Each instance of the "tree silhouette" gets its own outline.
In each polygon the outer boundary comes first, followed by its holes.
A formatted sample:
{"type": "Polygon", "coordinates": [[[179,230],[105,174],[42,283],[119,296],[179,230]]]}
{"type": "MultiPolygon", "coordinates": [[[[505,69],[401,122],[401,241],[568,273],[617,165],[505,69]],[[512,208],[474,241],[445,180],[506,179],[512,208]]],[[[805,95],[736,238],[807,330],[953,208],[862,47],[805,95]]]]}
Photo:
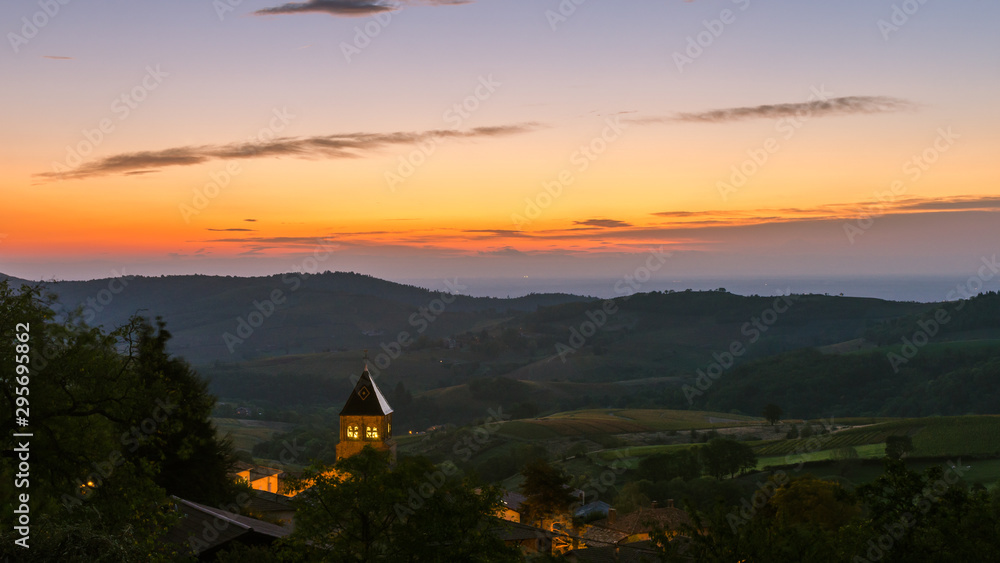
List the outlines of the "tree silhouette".
{"type": "Polygon", "coordinates": [[[774,404],[769,404],[764,407],[763,412],[764,417],[772,426],[779,422],[783,413],[782,409],[778,406],[774,404]]]}

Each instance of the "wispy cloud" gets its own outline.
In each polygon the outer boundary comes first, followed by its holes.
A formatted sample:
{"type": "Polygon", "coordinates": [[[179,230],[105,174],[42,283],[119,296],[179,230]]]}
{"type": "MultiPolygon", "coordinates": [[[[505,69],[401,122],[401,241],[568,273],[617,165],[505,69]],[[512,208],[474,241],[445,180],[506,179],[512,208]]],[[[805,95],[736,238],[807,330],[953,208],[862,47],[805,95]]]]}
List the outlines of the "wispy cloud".
{"type": "Polygon", "coordinates": [[[623,221],[608,219],[590,219],[583,221],[574,221],[574,225],[580,225],[589,227],[604,228],[622,228],[631,226],[631,224],[623,221]]]}
{"type": "Polygon", "coordinates": [[[220,229],[212,228],[208,228],[205,230],[216,232],[256,232],[256,229],[238,228],[230,228],[220,229]]]}
{"type": "Polygon", "coordinates": [[[465,139],[484,138],[526,133],[537,129],[541,126],[535,122],[502,126],[480,127],[467,130],[432,130],[419,132],[365,133],[338,134],[308,137],[281,137],[262,143],[239,143],[178,147],[154,151],[142,151],[115,155],[99,159],[66,172],[48,172],[35,174],[36,177],[53,180],[76,179],[115,174],[146,174],[166,167],[195,165],[214,160],[244,159],[286,156],[307,159],[325,159],[358,158],[371,151],[394,145],[410,144],[430,139],[442,139],[446,138],[465,139]]]}
{"type": "Polygon", "coordinates": [[[42,55],[42,58],[54,60],[71,60],[75,59],[73,57],[63,56],[42,55]]]}
{"type": "Polygon", "coordinates": [[[787,103],[717,109],[693,113],[683,112],[668,116],[639,117],[627,120],[636,124],[649,124],[674,122],[703,123],[720,123],[755,119],[793,117],[807,115],[814,117],[844,115],[888,113],[916,109],[917,105],[907,100],[886,96],[848,96],[798,103],[787,103]]]}
{"type": "Polygon", "coordinates": [[[843,244],[843,220],[873,213],[896,225],[925,226],[936,222],[951,225],[999,225],[995,218],[1000,211],[1000,196],[973,196],[940,198],[911,198],[883,203],[875,209],[872,202],[839,203],[812,207],[767,208],[736,210],[664,211],[611,228],[581,228],[590,221],[616,221],[605,219],[581,219],[567,222],[563,227],[533,231],[498,228],[473,230],[436,225],[428,227],[389,230],[328,232],[315,236],[258,236],[253,234],[195,241],[216,248],[223,245],[233,251],[254,255],[277,255],[281,253],[312,252],[319,246],[331,246],[345,252],[361,252],[367,256],[412,255],[416,253],[440,256],[505,256],[542,257],[557,253],[568,255],[643,252],[651,246],[669,245],[671,249],[694,251],[721,251],[742,246],[772,247],[776,245],[798,245],[800,236],[810,240],[826,240],[840,248],[843,244]]]}
{"type": "Polygon", "coordinates": [[[403,3],[384,0],[308,0],[304,2],[290,2],[274,7],[257,10],[253,15],[280,15],[310,13],[319,13],[342,17],[357,17],[399,10],[406,4],[429,5],[433,6],[471,4],[473,0],[407,0],[403,3]]]}

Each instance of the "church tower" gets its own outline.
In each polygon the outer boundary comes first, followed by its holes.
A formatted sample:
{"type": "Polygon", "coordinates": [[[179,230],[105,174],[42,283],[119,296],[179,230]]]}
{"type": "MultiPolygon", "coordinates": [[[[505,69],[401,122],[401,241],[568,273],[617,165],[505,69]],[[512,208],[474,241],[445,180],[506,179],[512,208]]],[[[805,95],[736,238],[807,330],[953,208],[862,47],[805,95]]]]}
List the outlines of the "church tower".
{"type": "Polygon", "coordinates": [[[392,440],[392,409],[371,377],[366,362],[364,370],[340,413],[340,440],[336,447],[337,460],[355,455],[368,445],[380,450],[392,452],[393,460],[395,456],[395,444],[392,440]]]}

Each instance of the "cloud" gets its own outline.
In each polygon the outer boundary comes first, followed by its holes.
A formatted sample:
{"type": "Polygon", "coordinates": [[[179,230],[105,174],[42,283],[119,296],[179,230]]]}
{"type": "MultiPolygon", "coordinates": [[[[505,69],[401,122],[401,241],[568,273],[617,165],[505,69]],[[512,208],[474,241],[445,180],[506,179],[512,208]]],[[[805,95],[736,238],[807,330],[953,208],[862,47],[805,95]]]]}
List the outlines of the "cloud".
{"type": "Polygon", "coordinates": [[[238,228],[230,228],[222,229],[208,228],[205,230],[216,232],[256,232],[256,229],[238,228]]]}
{"type": "Polygon", "coordinates": [[[419,132],[365,133],[338,134],[308,137],[280,137],[264,142],[254,143],[250,142],[210,145],[177,147],[155,151],[142,151],[115,155],[99,159],[64,172],[48,172],[35,174],[36,177],[54,180],[77,179],[115,174],[127,174],[148,173],[172,166],[190,166],[214,160],[223,160],[286,156],[307,159],[321,159],[358,158],[368,152],[389,146],[409,144],[432,139],[469,139],[510,135],[529,132],[541,127],[536,122],[502,126],[479,127],[467,130],[432,130],[419,132]]]}
{"type": "Polygon", "coordinates": [[[846,115],[886,113],[916,109],[916,104],[903,99],[886,96],[847,96],[806,102],[726,108],[693,113],[681,112],[668,117],[648,117],[627,120],[636,124],[649,124],[673,122],[706,123],[721,123],[754,119],[792,117],[846,115]]]}
{"type": "Polygon", "coordinates": [[[245,219],[242,221],[249,222],[257,222],[257,219],[252,219],[252,218],[250,219],[245,219]]]}
{"type": "Polygon", "coordinates": [[[908,210],[923,210],[938,211],[961,210],[990,210],[1000,208],[1000,197],[990,196],[983,197],[958,197],[950,199],[946,198],[928,199],[913,199],[904,201],[898,208],[908,210]]]}
{"type": "Polygon", "coordinates": [[[72,60],[75,58],[71,57],[65,56],[60,56],[42,55],[42,58],[54,60],[72,60]]]}
{"type": "Polygon", "coordinates": [[[527,254],[510,246],[506,246],[495,250],[485,251],[478,251],[476,254],[486,256],[524,256],[527,254]]]}
{"type": "MultiPolygon", "coordinates": [[[[290,2],[274,7],[257,10],[253,15],[280,15],[310,13],[320,13],[344,17],[357,17],[400,10],[404,7],[402,3],[383,0],[308,0],[304,2],[290,2]]],[[[436,6],[447,5],[458,5],[470,3],[474,0],[409,0],[405,3],[436,6]]]]}
{"type": "Polygon", "coordinates": [[[574,221],[574,225],[580,225],[592,227],[607,228],[622,228],[631,226],[631,224],[623,221],[608,219],[590,219],[583,221],[574,221]]]}

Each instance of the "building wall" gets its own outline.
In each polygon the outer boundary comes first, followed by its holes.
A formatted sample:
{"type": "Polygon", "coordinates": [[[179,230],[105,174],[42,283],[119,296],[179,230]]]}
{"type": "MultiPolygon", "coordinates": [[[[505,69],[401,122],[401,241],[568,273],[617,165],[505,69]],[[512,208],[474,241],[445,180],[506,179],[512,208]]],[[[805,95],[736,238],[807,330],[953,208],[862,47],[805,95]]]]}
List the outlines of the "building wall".
{"type": "Polygon", "coordinates": [[[367,445],[383,451],[392,451],[391,444],[387,443],[390,439],[391,412],[388,416],[342,416],[340,422],[340,440],[336,447],[337,459],[353,456],[358,453],[367,445]],[[378,434],[377,440],[366,437],[366,430],[370,427],[376,429],[378,434]],[[349,437],[348,432],[351,427],[356,427],[358,434],[357,438],[349,437]]]}

